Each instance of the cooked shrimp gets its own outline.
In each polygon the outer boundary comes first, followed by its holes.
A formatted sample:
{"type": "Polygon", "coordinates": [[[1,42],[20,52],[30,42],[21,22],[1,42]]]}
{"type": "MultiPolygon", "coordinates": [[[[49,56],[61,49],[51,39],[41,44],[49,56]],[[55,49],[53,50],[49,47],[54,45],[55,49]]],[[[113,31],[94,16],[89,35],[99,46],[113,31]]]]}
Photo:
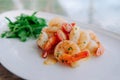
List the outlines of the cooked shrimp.
{"type": "Polygon", "coordinates": [[[51,27],[53,28],[49,27],[47,27],[42,30],[48,34],[48,37],[50,37],[54,35],[60,28],[56,27],[51,27]]]}
{"type": "Polygon", "coordinates": [[[95,33],[91,31],[88,31],[91,39],[87,47],[94,56],[99,56],[103,54],[104,52],[104,48],[97,37],[95,33]]]}
{"type": "Polygon", "coordinates": [[[42,33],[40,35],[38,40],[37,41],[38,46],[43,50],[43,52],[42,57],[44,58],[48,57],[46,56],[51,52],[49,50],[53,48],[57,42],[57,39],[54,35],[50,37],[48,35],[46,32],[42,31],[42,33]]]}
{"type": "Polygon", "coordinates": [[[80,49],[77,44],[72,41],[68,40],[63,40],[65,41],[62,41],[59,43],[58,44],[55,48],[54,53],[54,55],[58,61],[68,65],[71,65],[72,67],[72,63],[77,62],[79,60],[83,58],[88,57],[89,54],[88,51],[82,52],[81,53],[80,49]]]}
{"type": "Polygon", "coordinates": [[[93,40],[96,42],[99,42],[100,41],[97,36],[93,31],[89,30],[86,31],[88,31],[91,38],[93,40]]]}
{"type": "Polygon", "coordinates": [[[84,30],[77,28],[79,27],[74,27],[70,33],[70,37],[69,35],[70,40],[78,44],[78,45],[81,50],[85,49],[88,44],[90,40],[90,37],[88,32],[84,30]]]}
{"type": "Polygon", "coordinates": [[[70,37],[69,35],[70,40],[76,43],[77,43],[77,44],[81,50],[81,51],[87,49],[91,52],[90,53],[94,55],[95,56],[99,56],[104,53],[104,49],[100,42],[100,41],[95,34],[95,33],[89,30],[85,30],[79,29],[79,28],[75,30],[75,29],[74,27],[70,33],[70,37]]]}
{"type": "Polygon", "coordinates": [[[66,65],[68,65],[72,67],[76,67],[77,66],[79,61],[82,59],[89,57],[90,55],[95,56],[99,56],[103,54],[104,52],[104,48],[101,43],[96,34],[93,32],[89,30],[79,29],[81,28],[77,27],[75,23],[67,23],[67,21],[61,18],[57,17],[55,18],[53,18],[49,23],[48,27],[43,28],[39,38],[37,41],[38,46],[43,50],[42,57],[45,58],[47,57],[47,61],[46,59],[45,64],[51,64],[51,60],[54,63],[58,62],[57,61],[66,65]],[[53,59],[49,59],[50,54],[54,57],[53,59]],[[49,53],[49,57],[48,55],[49,53]]]}
{"type": "Polygon", "coordinates": [[[62,18],[58,17],[51,19],[48,26],[51,27],[61,27],[63,23],[64,23],[68,22],[62,18]]]}
{"type": "Polygon", "coordinates": [[[77,43],[80,36],[80,31],[79,27],[73,27],[73,28],[70,33],[69,38],[70,40],[76,43],[77,43]]]}
{"type": "Polygon", "coordinates": [[[37,41],[38,46],[44,50],[45,45],[48,40],[48,36],[46,32],[42,31],[37,41]]]}
{"type": "Polygon", "coordinates": [[[90,41],[86,48],[89,50],[92,55],[95,54],[96,51],[98,47],[98,45],[94,40],[90,40],[90,41]]]}
{"type": "Polygon", "coordinates": [[[90,40],[90,37],[88,32],[84,30],[81,30],[79,39],[77,43],[81,50],[85,49],[88,44],[90,40]]]}

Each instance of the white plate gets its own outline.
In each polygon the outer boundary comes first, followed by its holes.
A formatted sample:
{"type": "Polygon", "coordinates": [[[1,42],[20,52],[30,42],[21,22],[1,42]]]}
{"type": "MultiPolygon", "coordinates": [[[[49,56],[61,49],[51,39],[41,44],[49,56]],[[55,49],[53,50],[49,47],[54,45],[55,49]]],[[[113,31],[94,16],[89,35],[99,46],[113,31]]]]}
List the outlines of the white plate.
{"type": "MultiPolygon", "coordinates": [[[[0,61],[8,70],[17,75],[25,79],[30,80],[120,80],[120,40],[120,36],[115,36],[114,34],[107,32],[104,30],[93,27],[91,29],[95,31],[104,45],[106,50],[104,54],[101,57],[97,58],[92,58],[88,60],[81,63],[79,67],[75,68],[71,68],[63,66],[59,65],[61,64],[49,65],[44,65],[43,63],[44,59],[41,58],[39,54],[40,54],[40,50],[37,48],[36,41],[34,40],[30,40],[24,43],[16,39],[1,39],[0,37],[0,61]]],[[[7,21],[3,18],[6,16],[14,20],[14,17],[20,15],[18,14],[25,13],[30,14],[34,11],[9,11],[11,12],[7,12],[0,15],[0,33],[7,29],[7,21]]],[[[40,11],[37,15],[40,17],[42,17],[48,19],[48,20],[56,16],[58,16],[57,15],[41,12],[40,11]]],[[[88,29],[90,28],[89,25],[81,25],[81,27],[88,28],[88,29]]],[[[78,25],[80,25],[79,22],[78,25]]]]}

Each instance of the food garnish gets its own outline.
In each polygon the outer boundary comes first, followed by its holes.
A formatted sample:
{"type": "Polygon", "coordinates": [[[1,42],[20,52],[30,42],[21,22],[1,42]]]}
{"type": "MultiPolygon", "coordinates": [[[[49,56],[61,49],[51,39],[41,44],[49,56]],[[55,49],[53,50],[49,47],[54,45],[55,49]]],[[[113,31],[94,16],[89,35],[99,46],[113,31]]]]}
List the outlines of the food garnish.
{"type": "Polygon", "coordinates": [[[40,18],[34,15],[38,12],[35,12],[31,15],[21,14],[21,15],[16,17],[16,21],[12,22],[14,21],[11,21],[8,17],[4,17],[8,20],[9,23],[8,24],[9,31],[6,31],[3,33],[1,35],[2,38],[6,37],[7,38],[18,38],[23,42],[27,41],[28,38],[38,38],[38,37],[41,32],[42,28],[45,28],[43,27],[47,26],[46,20],[44,18],[40,18]]]}

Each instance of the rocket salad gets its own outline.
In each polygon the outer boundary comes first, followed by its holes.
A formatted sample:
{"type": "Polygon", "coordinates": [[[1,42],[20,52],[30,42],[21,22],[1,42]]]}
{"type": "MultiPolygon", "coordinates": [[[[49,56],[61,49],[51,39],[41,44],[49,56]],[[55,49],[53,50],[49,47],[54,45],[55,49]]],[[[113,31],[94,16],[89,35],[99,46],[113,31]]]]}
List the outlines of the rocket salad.
{"type": "Polygon", "coordinates": [[[47,24],[47,23],[45,19],[43,18],[39,18],[35,16],[36,12],[35,12],[31,15],[21,14],[21,15],[16,17],[16,21],[12,22],[9,18],[5,17],[8,21],[9,23],[8,22],[9,31],[6,31],[1,34],[1,37],[4,38],[4,37],[9,38],[18,38],[23,42],[27,41],[28,38],[37,38],[41,32],[42,28],[48,25],[47,24]]]}

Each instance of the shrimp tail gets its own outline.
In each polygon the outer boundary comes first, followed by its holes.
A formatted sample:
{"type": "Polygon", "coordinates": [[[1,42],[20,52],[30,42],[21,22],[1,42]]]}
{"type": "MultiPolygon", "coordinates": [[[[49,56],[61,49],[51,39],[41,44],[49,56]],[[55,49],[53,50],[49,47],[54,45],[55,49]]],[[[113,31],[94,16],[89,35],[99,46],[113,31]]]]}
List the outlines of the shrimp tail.
{"type": "Polygon", "coordinates": [[[93,55],[97,57],[103,54],[105,50],[103,46],[100,44],[99,43],[99,47],[97,49],[95,54],[93,55]]]}
{"type": "Polygon", "coordinates": [[[48,52],[46,51],[45,50],[42,54],[42,57],[45,58],[48,56],[48,52]]]}

